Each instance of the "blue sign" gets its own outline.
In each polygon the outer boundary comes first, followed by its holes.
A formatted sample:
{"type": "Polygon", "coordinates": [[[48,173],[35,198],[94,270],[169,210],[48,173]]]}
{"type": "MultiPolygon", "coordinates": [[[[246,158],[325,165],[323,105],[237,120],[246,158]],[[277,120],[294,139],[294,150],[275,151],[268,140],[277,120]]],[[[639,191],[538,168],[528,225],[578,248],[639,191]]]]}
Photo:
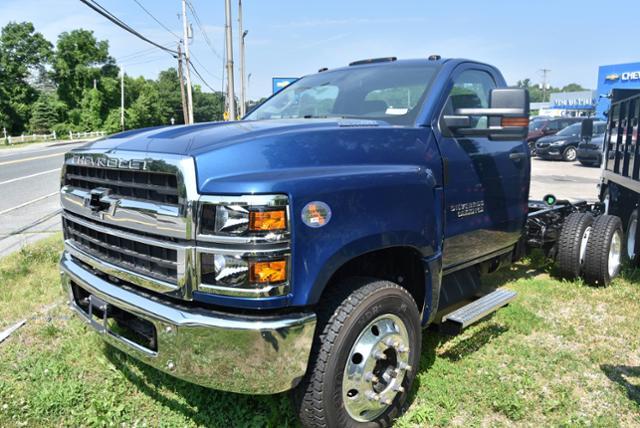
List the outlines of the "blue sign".
{"type": "Polygon", "coordinates": [[[279,92],[281,90],[298,79],[293,77],[288,78],[280,77],[276,77],[272,78],[272,87],[273,93],[279,92]]]}
{"type": "Polygon", "coordinates": [[[606,96],[610,93],[612,89],[640,89],[640,62],[634,63],[599,66],[597,94],[599,98],[596,109],[596,117],[604,117],[604,113],[607,112],[610,106],[610,101],[606,96]]]}

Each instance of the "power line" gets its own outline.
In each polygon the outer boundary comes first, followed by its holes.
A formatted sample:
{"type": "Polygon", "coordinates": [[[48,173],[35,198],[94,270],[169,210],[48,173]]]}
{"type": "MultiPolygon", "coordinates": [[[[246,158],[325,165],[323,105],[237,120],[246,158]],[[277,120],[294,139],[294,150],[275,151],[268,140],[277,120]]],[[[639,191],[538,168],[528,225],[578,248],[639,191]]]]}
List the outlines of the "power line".
{"type": "Polygon", "coordinates": [[[79,0],[83,3],[113,23],[130,33],[144,41],[158,48],[171,54],[175,57],[177,54],[177,52],[159,44],[151,40],[144,36],[114,15],[94,0],[79,0]]]}
{"type": "Polygon", "coordinates": [[[163,23],[160,21],[150,12],[137,0],[133,0],[141,9],[157,23],[163,28],[179,40],[181,38],[180,37],[163,23]]]}
{"type": "Polygon", "coordinates": [[[151,48],[151,51],[145,53],[134,55],[127,55],[115,58],[120,63],[143,60],[147,58],[155,57],[159,55],[166,59],[165,53],[155,48],[151,48]]]}
{"type": "Polygon", "coordinates": [[[194,60],[201,66],[205,73],[214,78],[217,80],[221,80],[221,77],[217,75],[214,74],[205,67],[201,61],[199,61],[197,57],[192,53],[191,52],[191,56],[193,60],[194,60]]]}
{"type": "Polygon", "coordinates": [[[140,61],[134,62],[121,62],[120,64],[123,66],[128,66],[126,67],[137,65],[141,65],[166,60],[166,57],[162,56],[156,56],[145,60],[141,59],[140,61]]]}
{"type": "Polygon", "coordinates": [[[125,59],[125,58],[143,56],[152,52],[155,52],[156,47],[149,47],[151,48],[146,48],[142,50],[133,52],[122,56],[121,55],[120,59],[125,59]]]}
{"type": "Polygon", "coordinates": [[[192,13],[194,19],[202,35],[205,42],[214,54],[217,57],[221,60],[223,60],[222,56],[217,52],[208,36],[207,32],[206,32],[194,7],[191,2],[187,2],[187,4],[192,13]]]}
{"type": "Polygon", "coordinates": [[[190,64],[194,72],[202,82],[202,83],[215,93],[217,91],[216,90],[212,88],[202,76],[194,65],[192,61],[190,60],[189,59],[189,64],[190,64]]]}

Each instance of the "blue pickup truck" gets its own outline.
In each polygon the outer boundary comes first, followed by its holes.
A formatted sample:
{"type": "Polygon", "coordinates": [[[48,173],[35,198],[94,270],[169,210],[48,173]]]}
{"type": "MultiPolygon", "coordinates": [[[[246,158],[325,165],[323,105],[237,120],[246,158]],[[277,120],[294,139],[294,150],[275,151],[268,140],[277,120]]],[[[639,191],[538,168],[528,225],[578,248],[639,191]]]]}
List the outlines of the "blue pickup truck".
{"type": "MultiPolygon", "coordinates": [[[[399,415],[420,365],[422,328],[432,323],[451,335],[510,302],[516,294],[508,290],[484,290],[479,278],[538,246],[557,259],[563,276],[578,277],[585,262],[585,226],[593,237],[603,235],[588,218],[602,217],[598,205],[572,204],[550,197],[529,203],[530,159],[525,138],[528,127],[529,101],[527,91],[507,88],[503,76],[495,67],[474,61],[433,57],[415,60],[373,59],[303,77],[265,101],[240,121],[136,130],[114,135],[68,153],[63,168],[61,194],[65,248],[61,262],[62,282],[74,311],[113,346],[158,369],[191,382],[226,391],[266,395],[291,390],[303,426],[386,426],[399,415]]],[[[620,259],[612,258],[591,278],[605,284],[618,272],[620,259]]],[[[595,253],[599,258],[609,254],[612,245],[599,238],[595,253]]]]}

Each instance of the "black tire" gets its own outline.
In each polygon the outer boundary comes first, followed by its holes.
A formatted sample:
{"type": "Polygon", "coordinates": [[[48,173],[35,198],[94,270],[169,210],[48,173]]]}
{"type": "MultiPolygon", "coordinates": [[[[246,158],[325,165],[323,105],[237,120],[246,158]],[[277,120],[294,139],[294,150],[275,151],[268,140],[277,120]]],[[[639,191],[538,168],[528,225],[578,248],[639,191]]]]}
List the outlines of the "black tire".
{"type": "Polygon", "coordinates": [[[594,221],[587,245],[583,273],[584,278],[587,283],[597,286],[608,286],[612,279],[619,273],[622,262],[624,258],[624,235],[621,221],[619,217],[608,215],[601,215],[594,221]],[[613,241],[616,234],[619,241],[618,245],[619,257],[617,264],[614,260],[615,265],[610,266],[610,252],[612,248],[613,241]]]}
{"type": "Polygon", "coordinates": [[[625,240],[626,256],[632,266],[637,267],[640,263],[640,256],[638,253],[640,249],[638,244],[638,240],[640,225],[640,219],[638,209],[634,209],[630,215],[626,230],[625,240]]]}
{"type": "Polygon", "coordinates": [[[580,160],[580,162],[583,166],[592,167],[599,167],[599,164],[595,162],[592,162],[580,160]]]}
{"type": "Polygon", "coordinates": [[[318,324],[307,372],[301,383],[293,392],[293,401],[303,426],[308,427],[373,427],[390,426],[393,420],[399,416],[416,374],[419,363],[421,347],[421,329],[419,312],[415,302],[407,290],[392,282],[371,278],[353,277],[336,284],[322,303],[318,315],[318,324]],[[353,345],[367,326],[382,314],[391,314],[401,319],[406,328],[409,341],[408,360],[411,368],[406,371],[402,383],[403,391],[397,393],[392,402],[383,413],[371,421],[359,422],[350,416],[344,404],[342,386],[345,368],[353,345]]]}
{"type": "Polygon", "coordinates": [[[568,146],[564,151],[562,157],[563,160],[568,162],[572,162],[576,160],[577,156],[577,151],[575,147],[571,146],[568,146]]]}
{"type": "Polygon", "coordinates": [[[558,243],[558,247],[557,264],[560,276],[570,280],[578,278],[580,276],[584,263],[584,258],[587,239],[594,220],[592,215],[588,213],[572,213],[566,219],[563,225],[558,243]]]}

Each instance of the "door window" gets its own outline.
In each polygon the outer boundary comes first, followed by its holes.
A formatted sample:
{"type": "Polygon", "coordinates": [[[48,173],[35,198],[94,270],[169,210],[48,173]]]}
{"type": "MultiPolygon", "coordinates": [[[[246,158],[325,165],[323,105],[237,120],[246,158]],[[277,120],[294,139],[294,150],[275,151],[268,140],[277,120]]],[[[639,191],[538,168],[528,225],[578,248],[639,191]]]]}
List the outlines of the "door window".
{"type": "MultiPolygon", "coordinates": [[[[479,70],[466,70],[455,79],[454,84],[445,108],[444,115],[454,114],[455,109],[466,108],[488,108],[490,101],[490,91],[496,87],[494,79],[489,73],[479,70]]],[[[475,128],[485,128],[489,125],[487,117],[473,117],[471,126],[475,128]]]]}

